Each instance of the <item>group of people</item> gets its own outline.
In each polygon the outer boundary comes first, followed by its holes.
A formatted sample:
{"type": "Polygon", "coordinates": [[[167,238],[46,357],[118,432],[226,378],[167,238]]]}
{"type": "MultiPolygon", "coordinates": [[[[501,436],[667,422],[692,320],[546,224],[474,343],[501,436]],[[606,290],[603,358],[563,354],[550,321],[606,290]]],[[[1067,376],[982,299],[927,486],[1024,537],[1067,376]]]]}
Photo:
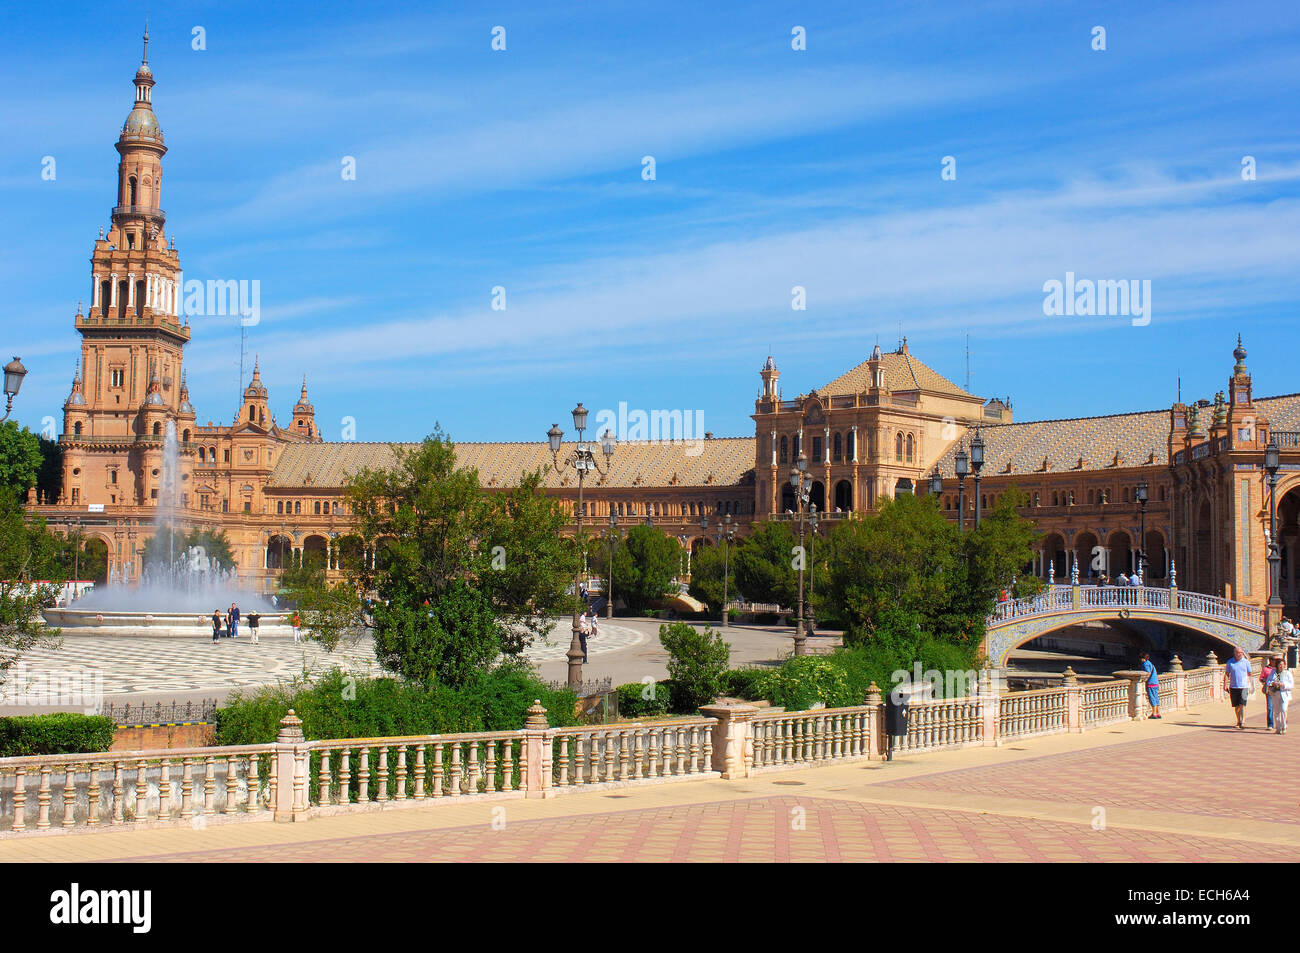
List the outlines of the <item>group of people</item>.
{"type": "Polygon", "coordinates": [[[1144,583],[1139,571],[1135,569],[1131,576],[1122,571],[1112,584],[1109,577],[1103,574],[1097,577],[1095,584],[1098,586],[1103,587],[1112,585],[1120,587],[1130,586],[1141,587],[1144,583]]]}
{"type": "Polygon", "coordinates": [[[1234,657],[1226,664],[1224,686],[1236,715],[1236,729],[1243,730],[1248,700],[1257,681],[1266,697],[1267,705],[1267,728],[1279,734],[1286,733],[1287,713],[1294,688],[1294,677],[1284,653],[1277,653],[1267,658],[1258,677],[1253,674],[1250,660],[1239,646],[1234,653],[1234,657]]]}
{"type": "MultiPolygon", "coordinates": [[[[241,611],[237,604],[233,602],[224,614],[219,608],[214,610],[211,617],[212,625],[212,641],[215,645],[219,638],[237,638],[242,617],[241,611]]],[[[247,615],[248,628],[252,644],[259,644],[260,622],[260,614],[255,609],[247,615]]],[[[301,619],[295,610],[290,620],[292,626],[294,641],[299,643],[301,619]]]]}

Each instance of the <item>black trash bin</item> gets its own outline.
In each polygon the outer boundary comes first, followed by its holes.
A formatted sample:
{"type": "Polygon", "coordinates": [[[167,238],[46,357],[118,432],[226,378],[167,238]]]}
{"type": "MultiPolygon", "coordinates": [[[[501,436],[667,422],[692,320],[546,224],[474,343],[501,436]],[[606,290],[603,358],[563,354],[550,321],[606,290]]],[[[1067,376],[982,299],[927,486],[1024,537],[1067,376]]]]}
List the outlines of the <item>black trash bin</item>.
{"type": "Polygon", "coordinates": [[[896,737],[906,737],[908,730],[908,721],[910,696],[902,696],[897,688],[887,694],[885,700],[885,725],[888,738],[887,749],[887,759],[891,761],[896,737]]]}

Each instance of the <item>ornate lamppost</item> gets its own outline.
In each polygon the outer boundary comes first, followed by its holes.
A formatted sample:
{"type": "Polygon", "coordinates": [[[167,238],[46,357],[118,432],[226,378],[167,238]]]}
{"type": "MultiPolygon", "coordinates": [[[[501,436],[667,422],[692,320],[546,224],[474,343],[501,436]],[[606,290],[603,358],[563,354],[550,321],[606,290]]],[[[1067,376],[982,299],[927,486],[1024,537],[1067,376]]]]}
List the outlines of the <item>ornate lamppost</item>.
{"type": "Polygon", "coordinates": [[[799,508],[799,548],[798,601],[795,620],[794,653],[797,657],[806,654],[806,634],[804,630],[804,599],[803,594],[804,566],[806,562],[804,545],[805,535],[805,510],[810,500],[812,477],[807,472],[807,457],[801,450],[795,466],[790,472],[790,484],[795,489],[799,508]]]}
{"type": "MultiPolygon", "coordinates": [[[[560,452],[564,434],[555,423],[546,434],[557,472],[564,466],[570,466],[576,471],[578,479],[578,491],[576,511],[576,538],[582,546],[583,488],[587,472],[594,471],[602,475],[607,474],[616,443],[615,435],[607,429],[598,442],[606,464],[602,469],[592,448],[584,439],[588,412],[580,401],[571,414],[578,437],[573,450],[561,463],[560,452]]],[[[568,659],[568,686],[575,689],[581,687],[583,656],[580,638],[580,621],[578,608],[575,604],[572,620],[572,632],[571,643],[566,655],[568,659]]],[[[576,598],[580,588],[579,574],[575,573],[574,592],[576,598]]]]}
{"type": "Polygon", "coordinates": [[[805,606],[806,614],[804,628],[806,634],[812,634],[815,630],[815,611],[813,607],[815,599],[815,545],[818,537],[819,521],[818,511],[815,503],[809,503],[809,525],[811,532],[809,563],[809,597],[805,606]]]}
{"type": "Polygon", "coordinates": [[[609,527],[604,534],[608,549],[608,582],[606,619],[612,619],[613,605],[613,548],[621,538],[621,533],[618,527],[618,519],[617,512],[611,509],[609,520],[609,527]]]}
{"type": "Polygon", "coordinates": [[[7,399],[5,415],[0,418],[0,422],[7,420],[12,410],[13,401],[19,391],[23,380],[27,372],[20,359],[16,355],[13,360],[4,367],[4,392],[7,399]]]}
{"type": "Polygon", "coordinates": [[[980,473],[984,463],[985,444],[982,438],[981,431],[977,428],[975,437],[972,441],[970,449],[970,463],[974,473],[974,484],[975,528],[979,527],[981,516],[980,473]]]}
{"type": "Polygon", "coordinates": [[[1276,504],[1275,495],[1277,480],[1277,473],[1280,467],[1280,451],[1275,435],[1271,435],[1270,441],[1265,450],[1264,459],[1264,468],[1267,474],[1270,500],[1270,521],[1268,561],[1270,572],[1270,591],[1268,600],[1270,629],[1279,621],[1283,604],[1280,594],[1280,565],[1281,557],[1276,536],[1276,504]]]}
{"type": "Polygon", "coordinates": [[[943,478],[937,467],[930,477],[929,491],[931,495],[937,498],[942,494],[943,488],[943,478]]]}
{"type": "Polygon", "coordinates": [[[955,471],[958,482],[958,520],[959,532],[964,531],[964,481],[970,471],[970,464],[969,457],[963,445],[959,445],[959,449],[955,455],[955,471]]]}
{"type": "Polygon", "coordinates": [[[1148,484],[1143,478],[1136,487],[1136,498],[1140,505],[1140,532],[1141,536],[1138,549],[1138,573],[1144,585],[1147,583],[1146,568],[1147,555],[1145,551],[1145,522],[1149,491],[1148,484]]]}
{"type": "MultiPolygon", "coordinates": [[[[729,571],[729,545],[734,539],[737,527],[732,521],[732,517],[729,513],[720,525],[716,538],[724,553],[724,589],[723,593],[721,627],[729,627],[728,591],[729,571]]],[[[702,532],[707,537],[709,525],[707,516],[703,516],[700,523],[702,532]]]]}

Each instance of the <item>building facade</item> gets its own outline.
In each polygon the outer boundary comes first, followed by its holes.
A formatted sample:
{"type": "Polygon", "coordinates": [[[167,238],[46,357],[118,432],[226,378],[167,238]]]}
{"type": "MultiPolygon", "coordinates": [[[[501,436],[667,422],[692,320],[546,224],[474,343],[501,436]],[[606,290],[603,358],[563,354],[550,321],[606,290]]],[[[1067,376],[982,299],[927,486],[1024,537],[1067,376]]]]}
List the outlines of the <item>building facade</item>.
{"type": "MultiPolygon", "coordinates": [[[[802,454],[812,478],[811,498],[826,525],[861,515],[900,493],[926,493],[936,469],[944,479],[940,505],[951,520],[973,521],[976,494],[985,508],[1014,486],[1027,494],[1023,511],[1044,532],[1032,571],[1064,582],[1076,564],[1081,578],[1132,571],[1144,549],[1146,581],[1164,584],[1177,572],[1181,587],[1261,604],[1268,596],[1269,497],[1261,463],[1270,437],[1280,441],[1283,462],[1277,494],[1282,590],[1289,611],[1300,597],[1295,568],[1300,540],[1300,395],[1256,399],[1239,339],[1226,389],[1214,399],[1115,416],[1015,422],[1010,399],[983,399],[958,386],[913,356],[905,338],[894,352],[875,348],[868,359],[822,386],[784,400],[777,365],[770,355],[761,370],[752,437],[619,443],[608,474],[595,476],[584,488],[583,515],[589,527],[649,520],[683,542],[684,559],[728,517],[743,530],[756,519],[796,519],[797,503],[788,476],[802,454]],[[956,480],[954,457],[979,432],[988,450],[978,479],[956,480]],[[1150,489],[1145,507],[1135,497],[1141,481],[1150,489]]],[[[272,588],[278,570],[296,558],[317,557],[336,574],[351,560],[367,558],[364,543],[353,535],[344,493],[349,473],[392,463],[395,445],[322,441],[305,381],[282,427],[256,364],[230,425],[199,424],[185,383],[184,350],[190,339],[179,256],[166,234],[162,197],[164,138],[153,104],[146,35],[145,58],[134,78],[135,101],[116,141],[119,163],[111,225],[93,244],[90,307],[74,316],[82,352],[64,409],[62,491],[58,500],[28,499],[59,531],[77,530],[108,555],[109,579],[128,584],[140,577],[143,546],[155,530],[169,477],[178,481],[175,497],[183,525],[227,532],[240,573],[250,585],[272,588]],[[173,446],[176,473],[167,472],[173,446]]],[[[546,489],[576,515],[578,484],[571,470],[553,467],[549,447],[540,443],[459,443],[458,461],[477,468],[486,489],[511,487],[522,473],[543,470],[546,489]]]]}

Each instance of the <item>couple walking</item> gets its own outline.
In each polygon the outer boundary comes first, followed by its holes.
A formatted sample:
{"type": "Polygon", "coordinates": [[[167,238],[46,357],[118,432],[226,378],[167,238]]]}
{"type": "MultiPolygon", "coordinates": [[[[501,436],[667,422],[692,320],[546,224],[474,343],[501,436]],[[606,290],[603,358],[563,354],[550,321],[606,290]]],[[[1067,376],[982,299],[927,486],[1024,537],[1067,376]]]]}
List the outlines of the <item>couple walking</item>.
{"type": "MultiPolygon", "coordinates": [[[[1266,661],[1259,678],[1268,706],[1268,727],[1279,734],[1286,732],[1288,710],[1294,688],[1294,676],[1284,655],[1276,655],[1266,661]]],[[[1244,729],[1246,709],[1255,679],[1249,660],[1239,646],[1234,653],[1234,657],[1226,664],[1224,688],[1228,691],[1230,703],[1236,713],[1237,729],[1244,729]]]]}
{"type": "Polygon", "coordinates": [[[579,618],[579,640],[583,655],[583,663],[587,665],[587,644],[588,638],[598,635],[598,625],[596,613],[590,609],[582,613],[579,618]]]}

